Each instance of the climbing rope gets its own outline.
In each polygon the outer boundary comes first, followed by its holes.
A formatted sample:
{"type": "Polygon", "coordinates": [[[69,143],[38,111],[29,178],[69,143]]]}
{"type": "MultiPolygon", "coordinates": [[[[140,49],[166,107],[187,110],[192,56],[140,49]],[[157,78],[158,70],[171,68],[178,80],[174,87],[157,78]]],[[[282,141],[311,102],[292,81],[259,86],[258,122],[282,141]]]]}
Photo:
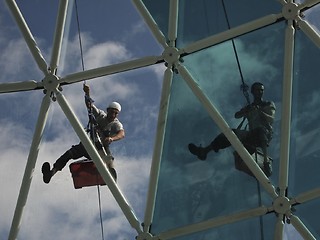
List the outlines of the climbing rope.
{"type": "MultiPolygon", "coordinates": [[[[74,1],[75,5],[76,18],[78,34],[80,51],[82,68],[83,72],[85,69],[83,53],[82,41],[80,28],[80,24],[78,11],[77,0],[74,1]]],[[[101,199],[100,186],[98,185],[97,184],[98,202],[99,214],[100,220],[101,236],[102,240],[104,240],[104,231],[102,215],[101,199]]],[[[93,117],[92,113],[92,109],[91,107],[88,111],[89,121],[88,126],[90,130],[90,136],[93,141],[94,139],[94,130],[93,121],[92,117],[93,117]]],[[[92,100],[89,95],[88,97],[86,94],[85,99],[86,97],[85,101],[91,101],[92,103],[92,100]]],[[[85,85],[85,80],[84,83],[85,85]]]]}
{"type": "Polygon", "coordinates": [[[77,0],[75,0],[74,3],[75,3],[76,19],[77,24],[78,36],[80,49],[81,61],[82,65],[82,69],[83,71],[85,70],[84,61],[83,52],[82,41],[80,28],[80,24],[78,11],[77,0]]]}

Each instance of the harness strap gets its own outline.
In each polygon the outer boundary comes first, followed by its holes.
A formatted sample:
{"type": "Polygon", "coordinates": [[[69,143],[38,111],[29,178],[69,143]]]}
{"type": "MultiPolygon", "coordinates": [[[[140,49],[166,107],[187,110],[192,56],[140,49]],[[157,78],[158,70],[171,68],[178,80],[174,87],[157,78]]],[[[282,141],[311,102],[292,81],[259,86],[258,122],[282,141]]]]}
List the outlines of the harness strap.
{"type": "Polygon", "coordinates": [[[245,123],[246,117],[243,117],[242,121],[240,123],[237,128],[237,129],[241,129],[243,125],[244,121],[245,123]]]}

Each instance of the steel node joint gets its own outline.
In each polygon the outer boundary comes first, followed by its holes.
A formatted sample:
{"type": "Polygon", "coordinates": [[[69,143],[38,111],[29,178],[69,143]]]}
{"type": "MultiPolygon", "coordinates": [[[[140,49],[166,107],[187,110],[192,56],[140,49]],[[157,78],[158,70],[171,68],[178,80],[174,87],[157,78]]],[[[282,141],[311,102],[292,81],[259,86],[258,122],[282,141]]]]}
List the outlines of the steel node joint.
{"type": "Polygon", "coordinates": [[[290,200],[286,197],[279,197],[275,199],[273,203],[273,207],[275,212],[281,214],[287,215],[291,215],[292,211],[291,206],[292,206],[290,200]]]}
{"type": "Polygon", "coordinates": [[[162,56],[164,60],[167,64],[167,65],[172,66],[179,62],[180,58],[180,53],[178,49],[174,47],[167,47],[162,54],[162,56]]]}
{"type": "Polygon", "coordinates": [[[288,20],[297,20],[300,15],[300,10],[298,4],[294,3],[288,3],[283,6],[282,11],[283,17],[288,20]]]}
{"type": "Polygon", "coordinates": [[[58,88],[59,88],[60,83],[59,82],[59,77],[53,74],[50,74],[46,75],[44,79],[42,81],[44,88],[45,92],[52,92],[56,90],[58,88]]]}

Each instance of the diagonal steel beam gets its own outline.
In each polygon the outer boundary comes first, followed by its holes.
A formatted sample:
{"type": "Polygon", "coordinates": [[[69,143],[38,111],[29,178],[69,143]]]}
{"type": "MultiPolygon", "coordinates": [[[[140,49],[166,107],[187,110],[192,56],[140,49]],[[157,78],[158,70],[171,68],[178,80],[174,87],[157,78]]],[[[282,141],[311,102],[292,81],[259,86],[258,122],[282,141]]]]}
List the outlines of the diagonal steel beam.
{"type": "Polygon", "coordinates": [[[287,4],[286,0],[277,0],[283,5],[287,4]]]}
{"type": "Polygon", "coordinates": [[[292,205],[296,204],[300,204],[309,201],[319,198],[320,198],[320,188],[315,188],[317,189],[312,190],[302,193],[295,197],[290,200],[290,202],[292,205]]]}
{"type": "Polygon", "coordinates": [[[162,88],[162,92],[159,111],[157,127],[157,133],[155,141],[154,149],[151,168],[150,172],[149,187],[146,205],[144,221],[144,231],[148,233],[153,219],[153,214],[157,189],[159,173],[160,169],[160,165],[164,140],[167,118],[169,104],[171,89],[172,79],[173,73],[171,68],[167,68],[164,75],[164,79],[162,88]]]}
{"type": "Polygon", "coordinates": [[[290,144],[291,122],[292,93],[293,69],[294,47],[294,39],[295,31],[292,20],[288,20],[288,25],[285,32],[285,46],[284,67],[283,88],[282,99],[283,105],[281,117],[281,131],[280,154],[279,177],[279,182],[280,196],[285,196],[288,185],[289,164],[290,144]]]}
{"type": "Polygon", "coordinates": [[[274,240],[282,240],[283,238],[284,225],[283,218],[284,217],[283,214],[279,214],[277,217],[276,225],[275,227],[274,240]]]}
{"type": "Polygon", "coordinates": [[[258,29],[264,27],[268,26],[277,22],[284,19],[282,13],[278,13],[280,14],[272,14],[244,24],[226,31],[207,38],[200,40],[189,45],[180,50],[180,54],[183,55],[187,55],[207,48],[212,46],[242,35],[258,29]]]}
{"type": "Polygon", "coordinates": [[[218,227],[223,225],[235,223],[236,222],[245,220],[251,218],[261,216],[267,213],[268,211],[267,207],[262,206],[257,208],[230,215],[218,217],[213,219],[194,224],[179,228],[178,228],[164,232],[159,234],[156,239],[166,240],[169,239],[175,239],[173,238],[184,236],[198,232],[208,230],[212,228],[218,227]]]}
{"type": "Polygon", "coordinates": [[[138,59],[128,61],[112,65],[93,69],[87,70],[80,72],[68,75],[60,79],[60,85],[62,85],[69,84],[100,77],[117,73],[125,72],[131,70],[144,67],[150,66],[164,61],[162,56],[147,56],[149,57],[145,57],[138,59]]]}
{"type": "Polygon", "coordinates": [[[13,219],[9,235],[9,240],[16,240],[19,230],[22,216],[24,208],[26,204],[29,192],[34,170],[36,163],[37,158],[40,144],[44,130],[45,126],[47,120],[48,110],[50,106],[50,95],[48,92],[43,99],[38,118],[33,138],[28,158],[27,163],[22,181],[13,219]]]}
{"type": "Polygon", "coordinates": [[[55,74],[56,73],[56,69],[59,64],[63,35],[65,29],[65,25],[67,13],[67,9],[69,1],[67,0],[60,0],[59,6],[55,32],[54,36],[52,53],[51,58],[50,67],[50,71],[55,74]]]}
{"type": "Polygon", "coordinates": [[[303,223],[297,216],[293,215],[290,218],[290,222],[300,234],[303,238],[303,239],[310,240],[316,240],[316,239],[313,235],[307,228],[303,223]]]}
{"type": "Polygon", "coordinates": [[[171,47],[175,47],[176,43],[177,36],[178,22],[178,16],[179,4],[179,0],[171,0],[170,3],[168,27],[168,34],[169,46],[171,47]]]}
{"type": "Polygon", "coordinates": [[[8,93],[13,92],[26,91],[39,89],[43,89],[43,84],[41,83],[39,83],[34,80],[30,80],[30,81],[17,82],[5,83],[0,83],[0,93],[8,93]]]}
{"type": "Polygon", "coordinates": [[[320,3],[320,0],[306,0],[298,6],[301,11],[307,10],[308,9],[320,3]]]}
{"type": "Polygon", "coordinates": [[[320,47],[320,36],[317,31],[313,29],[313,28],[307,21],[301,20],[302,21],[298,21],[298,25],[300,28],[309,38],[319,49],[320,47]]]}
{"type": "Polygon", "coordinates": [[[13,15],[14,18],[32,54],[40,70],[46,75],[48,71],[47,68],[47,64],[41,52],[41,51],[37,45],[36,41],[33,36],[19,8],[14,0],[6,0],[6,2],[13,15]]]}
{"type": "Polygon", "coordinates": [[[159,28],[157,24],[154,20],[152,16],[141,0],[132,0],[133,3],[145,21],[151,31],[156,39],[163,47],[164,48],[168,47],[167,42],[166,44],[166,39],[164,35],[159,28]]]}

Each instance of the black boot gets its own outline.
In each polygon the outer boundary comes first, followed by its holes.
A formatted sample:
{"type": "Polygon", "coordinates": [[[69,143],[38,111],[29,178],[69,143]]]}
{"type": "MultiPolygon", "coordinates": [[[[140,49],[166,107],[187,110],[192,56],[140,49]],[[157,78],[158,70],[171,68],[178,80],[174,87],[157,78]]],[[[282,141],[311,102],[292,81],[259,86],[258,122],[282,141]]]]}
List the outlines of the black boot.
{"type": "Polygon", "coordinates": [[[56,170],[54,169],[50,170],[50,164],[47,162],[46,162],[42,165],[42,169],[43,179],[44,183],[48,184],[50,181],[52,177],[56,172],[56,170]]]}
{"type": "Polygon", "coordinates": [[[205,150],[206,149],[200,146],[198,148],[195,144],[191,143],[188,146],[189,151],[194,155],[195,155],[199,158],[198,159],[202,160],[206,160],[207,155],[207,151],[205,150]]]}

